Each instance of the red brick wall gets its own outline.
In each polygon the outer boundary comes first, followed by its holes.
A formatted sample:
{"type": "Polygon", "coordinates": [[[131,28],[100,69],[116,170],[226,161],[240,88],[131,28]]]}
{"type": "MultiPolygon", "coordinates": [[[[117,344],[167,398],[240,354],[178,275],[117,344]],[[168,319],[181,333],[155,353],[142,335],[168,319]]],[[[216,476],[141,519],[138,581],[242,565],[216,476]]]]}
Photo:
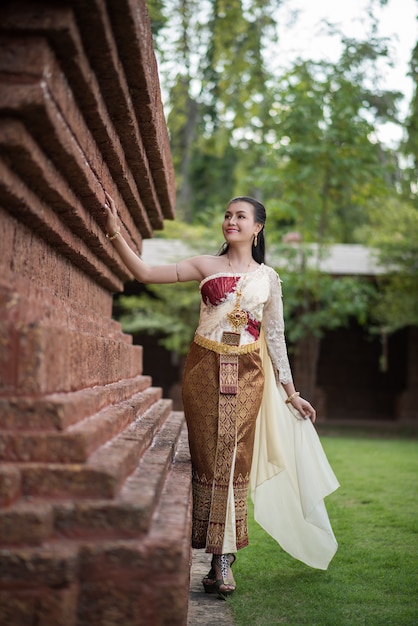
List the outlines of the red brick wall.
{"type": "Polygon", "coordinates": [[[140,250],[142,239],[163,226],[163,218],[173,218],[174,191],[173,174],[146,5],[143,0],[76,0],[59,3],[6,1],[0,8],[0,210],[1,232],[0,279],[0,625],[81,626],[186,624],[189,568],[190,492],[188,450],[183,414],[174,411],[142,367],[142,352],[111,318],[112,297],[130,277],[102,231],[104,188],[113,195],[119,208],[124,234],[135,249],[140,250]]]}

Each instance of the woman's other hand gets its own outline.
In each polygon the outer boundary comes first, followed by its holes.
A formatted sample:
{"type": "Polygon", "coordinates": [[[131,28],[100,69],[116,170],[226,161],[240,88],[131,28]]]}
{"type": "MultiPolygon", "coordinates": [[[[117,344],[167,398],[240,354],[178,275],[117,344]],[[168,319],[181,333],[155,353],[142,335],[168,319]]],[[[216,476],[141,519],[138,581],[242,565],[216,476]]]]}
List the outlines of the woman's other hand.
{"type": "Polygon", "coordinates": [[[314,424],[316,420],[316,412],[312,405],[306,400],[299,396],[292,399],[291,403],[294,408],[299,412],[304,419],[310,419],[314,424]]]}

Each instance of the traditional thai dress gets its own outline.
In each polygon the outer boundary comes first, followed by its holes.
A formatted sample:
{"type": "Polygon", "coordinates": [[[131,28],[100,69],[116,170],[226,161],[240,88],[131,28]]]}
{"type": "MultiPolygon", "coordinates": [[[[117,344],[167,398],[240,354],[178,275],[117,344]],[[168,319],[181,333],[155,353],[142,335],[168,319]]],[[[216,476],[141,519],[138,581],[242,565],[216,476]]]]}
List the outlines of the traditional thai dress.
{"type": "Polygon", "coordinates": [[[281,284],[277,272],[262,263],[255,271],[241,274],[221,273],[206,277],[199,285],[202,299],[199,324],[186,361],[183,385],[183,400],[188,429],[192,466],[193,502],[192,546],[216,554],[232,553],[248,545],[247,504],[249,487],[254,504],[255,520],[293,556],[314,567],[325,569],[337,549],[337,544],[322,500],[339,486],[323,450],[311,421],[305,420],[290,406],[285,404],[286,394],[281,386],[292,380],[285,340],[281,284]]]}

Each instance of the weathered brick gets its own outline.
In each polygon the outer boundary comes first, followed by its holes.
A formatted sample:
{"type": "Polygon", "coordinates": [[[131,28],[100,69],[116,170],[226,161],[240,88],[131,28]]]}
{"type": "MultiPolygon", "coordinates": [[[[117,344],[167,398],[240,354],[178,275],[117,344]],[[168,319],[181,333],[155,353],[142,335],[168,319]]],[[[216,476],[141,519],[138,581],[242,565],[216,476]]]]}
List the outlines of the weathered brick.
{"type": "Polygon", "coordinates": [[[54,391],[69,391],[115,381],[121,376],[131,378],[142,373],[141,347],[128,345],[124,342],[118,342],[90,334],[77,332],[63,328],[45,327],[35,323],[20,328],[16,386],[30,394],[48,394],[54,391]]]}
{"type": "MultiPolygon", "coordinates": [[[[145,581],[136,578],[133,571],[130,576],[117,579],[111,577],[107,580],[84,582],[81,586],[80,591],[78,613],[78,626],[117,626],[123,624],[123,626],[161,626],[165,623],[160,620],[155,599],[154,584],[151,580],[145,581]]],[[[183,621],[182,626],[187,623],[183,621]]]]}
{"type": "Polygon", "coordinates": [[[191,557],[190,537],[191,533],[191,485],[187,431],[184,426],[177,454],[177,458],[166,481],[158,512],[155,516],[154,523],[145,543],[149,551],[149,559],[152,566],[152,580],[158,580],[155,590],[158,620],[160,624],[182,626],[187,622],[188,595],[191,557]],[[177,574],[178,585],[173,587],[171,578],[177,574]],[[171,528],[169,538],[167,534],[167,527],[171,528]]]}
{"type": "Polygon", "coordinates": [[[120,485],[120,475],[116,472],[108,471],[102,468],[98,469],[90,467],[85,464],[52,464],[28,463],[20,466],[22,475],[22,492],[26,495],[54,498],[113,498],[120,485]]]}
{"type": "Polygon", "coordinates": [[[142,415],[136,420],[124,431],[105,446],[103,446],[89,457],[88,466],[96,468],[99,472],[100,468],[119,477],[118,485],[121,486],[121,480],[125,480],[129,474],[133,472],[137,465],[140,458],[150,445],[153,438],[168,416],[171,412],[172,404],[171,400],[160,400],[151,407],[146,413],[142,415]]]}
{"type": "Polygon", "coordinates": [[[171,412],[173,402],[161,399],[161,390],[152,388],[150,378],[142,375],[142,351],[112,318],[112,295],[131,276],[103,232],[104,189],[112,195],[117,205],[123,233],[133,248],[140,251],[142,239],[173,215],[175,186],[145,0],[88,0],[74,0],[64,3],[18,1],[0,6],[0,198],[3,241],[0,268],[0,458],[11,460],[0,465],[0,623],[51,626],[137,626],[153,624],[185,624],[188,595],[190,512],[190,472],[183,414],[171,412]]]}
{"type": "Polygon", "coordinates": [[[137,465],[141,456],[150,444],[153,437],[170,412],[172,401],[162,400],[157,403],[143,416],[142,415],[126,429],[106,445],[101,447],[89,457],[87,463],[79,464],[54,464],[28,463],[20,465],[22,477],[22,490],[25,495],[46,496],[57,498],[67,496],[86,498],[113,498],[116,494],[124,481],[137,465]]]}
{"type": "Polygon", "coordinates": [[[187,427],[183,425],[175,459],[164,485],[164,489],[151,527],[144,544],[152,556],[151,560],[154,576],[160,571],[168,576],[178,568],[178,563],[190,558],[190,544],[191,522],[190,510],[191,504],[191,487],[189,455],[187,433],[187,427]],[[167,535],[167,527],[171,529],[167,535]]]}
{"type": "MultiPolygon", "coordinates": [[[[162,217],[159,205],[158,192],[155,188],[153,173],[148,164],[147,155],[141,148],[141,137],[132,138],[139,143],[135,158],[128,164],[119,138],[102,96],[96,77],[90,66],[71,10],[67,8],[35,7],[26,6],[20,15],[6,10],[0,15],[6,28],[11,32],[32,31],[45,35],[54,51],[79,102],[90,130],[102,152],[114,178],[119,180],[121,192],[135,220],[140,220],[144,210],[138,211],[134,208],[142,206],[138,191],[150,217],[153,228],[162,228],[162,217]]],[[[170,212],[165,212],[165,217],[173,217],[174,196],[170,212]]],[[[158,98],[158,85],[156,91],[154,98],[158,98]]],[[[168,142],[164,149],[169,151],[168,142]]],[[[161,195],[162,185],[158,182],[161,195]]],[[[166,158],[169,170],[170,160],[166,158]]]]}
{"type": "Polygon", "coordinates": [[[56,588],[67,586],[78,579],[78,558],[79,548],[77,544],[60,542],[47,544],[37,547],[16,547],[0,548],[0,589],[13,587],[22,589],[26,588],[31,589],[44,586],[56,588]]]}
{"type": "MultiPolygon", "coordinates": [[[[35,192],[71,230],[86,242],[90,250],[106,265],[118,263],[122,276],[127,272],[112,247],[108,245],[102,227],[93,220],[91,215],[76,196],[54,164],[39,147],[22,122],[12,118],[0,119],[0,153],[13,165],[13,169],[31,190],[35,192]]],[[[107,272],[102,264],[102,271],[107,272]]]]}
{"type": "MultiPolygon", "coordinates": [[[[108,189],[120,206],[125,205],[117,189],[114,185],[106,164],[76,104],[65,77],[59,69],[45,39],[40,37],[34,37],[31,42],[31,47],[27,46],[25,37],[0,35],[0,68],[2,76],[13,75],[13,82],[4,81],[0,95],[0,109],[7,113],[13,107],[31,123],[33,133],[46,152],[71,181],[78,170],[78,178],[77,185],[80,190],[84,185],[84,194],[91,196],[91,211],[100,218],[104,196],[95,173],[108,180],[108,189]],[[16,78],[19,74],[23,77],[19,85],[16,78]],[[61,111],[65,112],[65,123],[63,123],[61,111]],[[58,139],[61,143],[60,148],[55,144],[58,139]],[[62,159],[64,151],[68,160],[62,159]]],[[[136,192],[137,201],[130,207],[133,214],[137,215],[137,224],[143,236],[149,237],[152,232],[148,217],[136,192]]],[[[131,212],[124,210],[128,223],[131,222],[131,212]]]]}
{"type": "Polygon", "coordinates": [[[11,544],[9,545],[20,544],[37,545],[48,539],[52,534],[54,523],[52,506],[44,502],[40,503],[30,502],[23,500],[6,509],[0,509],[0,545],[11,544]]]}
{"type": "Polygon", "coordinates": [[[118,434],[140,414],[146,411],[155,402],[161,398],[161,390],[156,388],[150,388],[118,405],[107,407],[94,415],[90,416],[64,432],[36,432],[27,430],[23,433],[0,430],[0,460],[5,461],[66,463],[80,463],[86,461],[89,455],[96,449],[118,434]]]}
{"type": "Polygon", "coordinates": [[[151,386],[151,377],[141,375],[133,378],[128,378],[118,382],[66,393],[57,393],[39,397],[35,396],[23,397],[10,397],[6,399],[0,399],[0,429],[21,431],[26,430],[54,430],[61,431],[111,405],[126,401],[137,393],[143,392],[151,386]]]}
{"type": "Polygon", "coordinates": [[[35,394],[48,392],[60,389],[65,390],[112,382],[119,379],[121,375],[131,379],[142,372],[142,347],[132,345],[131,337],[121,333],[120,325],[115,323],[103,324],[95,312],[84,309],[84,318],[75,305],[72,310],[70,302],[53,313],[54,320],[45,305],[33,297],[26,297],[14,291],[0,288],[0,335],[3,339],[0,360],[0,389],[7,389],[9,395],[14,388],[16,393],[35,394]],[[94,331],[102,326],[103,337],[94,331]],[[99,357],[100,369],[96,368],[99,357]],[[74,363],[78,359],[82,366],[74,363]]]}
{"type": "MultiPolygon", "coordinates": [[[[112,25],[107,14],[105,5],[99,0],[74,0],[74,8],[78,27],[82,36],[86,51],[91,64],[97,75],[106,105],[119,136],[130,168],[134,175],[138,186],[144,192],[144,202],[154,228],[161,229],[163,224],[160,204],[161,200],[156,198],[156,194],[162,196],[164,192],[158,190],[158,186],[147,185],[147,181],[157,172],[155,167],[151,173],[148,162],[148,155],[143,142],[143,133],[139,127],[137,117],[133,106],[130,86],[126,82],[125,73],[121,70],[118,46],[114,38],[112,25]],[[94,45],[89,34],[93,31],[97,34],[94,45]],[[141,181],[145,179],[146,185],[144,189],[141,181]]],[[[166,209],[165,217],[173,217],[173,213],[169,214],[166,209]]]]}
{"type": "Polygon", "coordinates": [[[4,212],[0,207],[0,218],[4,229],[2,242],[0,291],[2,299],[9,307],[1,309],[1,317],[15,324],[44,320],[46,324],[56,319],[61,325],[87,332],[102,332],[104,336],[120,333],[120,325],[110,319],[112,308],[108,291],[91,279],[51,246],[34,234],[23,222],[19,222],[13,214],[4,212]],[[55,307],[51,307],[51,302],[56,303],[55,307]]]}
{"type": "Polygon", "coordinates": [[[174,214],[175,196],[174,170],[169,156],[170,152],[168,132],[164,120],[164,114],[158,86],[158,73],[151,35],[149,18],[146,3],[139,3],[134,0],[109,0],[108,4],[113,30],[118,42],[119,53],[131,88],[132,99],[142,137],[147,150],[148,158],[152,168],[163,213],[166,218],[172,218],[174,214]]]}
{"type": "Polygon", "coordinates": [[[40,599],[39,607],[37,617],[38,623],[44,626],[77,626],[77,611],[78,605],[79,587],[78,583],[74,583],[63,589],[51,589],[45,590],[40,599]]]}
{"type": "Polygon", "coordinates": [[[30,626],[37,624],[44,626],[77,626],[77,613],[78,585],[72,585],[64,589],[55,589],[43,588],[21,591],[14,591],[12,595],[9,591],[0,591],[0,624],[7,626],[30,626]]]}
{"type": "Polygon", "coordinates": [[[80,625],[98,626],[102,624],[112,624],[111,618],[113,614],[123,623],[132,626],[147,626],[151,624],[185,626],[187,618],[190,552],[189,532],[190,528],[190,472],[186,429],[183,427],[176,460],[167,479],[158,508],[153,518],[151,531],[143,541],[111,541],[100,544],[84,544],[80,553],[80,569],[82,576],[80,595],[80,625]],[[109,579],[114,583],[109,585],[109,579]]]}
{"type": "Polygon", "coordinates": [[[35,622],[35,618],[39,601],[39,591],[15,590],[15,588],[11,594],[9,590],[5,591],[0,590],[0,624],[7,626],[30,626],[35,622]]]}
{"type": "MultiPolygon", "coordinates": [[[[66,256],[81,269],[92,276],[105,287],[116,291],[121,290],[122,284],[107,267],[98,263],[96,258],[86,244],[79,238],[75,239],[53,211],[49,211],[43,203],[9,167],[0,158],[0,199],[5,207],[34,230],[50,244],[54,245],[62,254],[66,256]]],[[[119,272],[124,275],[121,277],[126,279],[129,275],[125,269],[124,273],[119,267],[119,272]]],[[[2,105],[1,100],[2,89],[0,86],[0,109],[2,105]]]]}
{"type": "Polygon", "coordinates": [[[66,536],[79,538],[88,536],[99,538],[122,537],[143,535],[149,530],[152,518],[159,501],[178,443],[184,421],[184,415],[172,413],[155,437],[152,445],[144,454],[139,464],[135,470],[128,478],[114,500],[108,501],[75,501],[63,505],[57,504],[55,508],[55,525],[57,532],[66,536]]]}
{"type": "Polygon", "coordinates": [[[0,507],[5,506],[9,504],[18,498],[21,492],[21,477],[19,469],[15,466],[11,464],[0,463],[0,507]]]}

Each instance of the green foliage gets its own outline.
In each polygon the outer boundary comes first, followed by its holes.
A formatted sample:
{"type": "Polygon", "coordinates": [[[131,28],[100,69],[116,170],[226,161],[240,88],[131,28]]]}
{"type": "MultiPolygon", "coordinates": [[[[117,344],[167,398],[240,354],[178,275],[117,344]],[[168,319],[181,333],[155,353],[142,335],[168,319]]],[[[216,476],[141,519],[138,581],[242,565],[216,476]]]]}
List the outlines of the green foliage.
{"type": "Polygon", "coordinates": [[[273,10],[280,2],[269,0],[250,2],[245,5],[239,0],[214,0],[211,5],[211,9],[208,21],[208,46],[202,62],[202,84],[210,118],[215,124],[224,123],[230,128],[238,128],[248,125],[249,114],[256,102],[254,97],[263,94],[267,75],[264,64],[263,53],[263,38],[267,37],[274,42],[275,36],[274,21],[271,16],[273,10]]]}
{"type": "Polygon", "coordinates": [[[157,239],[180,240],[186,244],[190,254],[216,254],[221,246],[223,240],[221,228],[225,207],[223,207],[218,211],[213,210],[205,214],[206,220],[204,223],[190,224],[179,219],[166,221],[164,226],[164,230],[160,231],[155,235],[157,239]]]}
{"type": "MultiPolygon", "coordinates": [[[[161,32],[158,40],[161,51],[163,81],[170,94],[168,122],[178,187],[177,209],[182,218],[191,221],[213,206],[224,206],[236,187],[236,170],[241,155],[234,141],[234,131],[241,133],[241,129],[256,128],[268,111],[269,105],[265,103],[267,92],[265,85],[269,78],[264,61],[264,47],[267,40],[271,42],[275,37],[275,25],[272,15],[280,4],[279,0],[253,0],[247,4],[237,0],[228,3],[222,0],[196,2],[195,0],[167,0],[165,10],[168,20],[167,30],[161,32]]],[[[239,193],[245,193],[240,186],[239,193]]]]}
{"type": "MultiPolygon", "coordinates": [[[[268,136],[269,142],[265,157],[269,173],[264,179],[264,190],[268,206],[273,205],[272,219],[277,225],[299,230],[305,241],[349,243],[355,241],[355,233],[360,223],[367,223],[369,203],[376,198],[395,192],[387,187],[393,176],[393,161],[389,158],[383,158],[384,150],[373,138],[374,129],[373,120],[368,113],[372,105],[365,106],[370,97],[356,72],[357,57],[345,50],[338,64],[303,62],[298,63],[281,80],[271,112],[272,125],[268,136]]],[[[391,118],[394,96],[386,95],[386,107],[379,98],[379,116],[391,118]]]]}
{"type": "Polygon", "coordinates": [[[194,335],[198,323],[200,300],[199,292],[195,283],[178,283],[168,285],[160,284],[147,286],[147,293],[140,296],[122,296],[119,301],[120,307],[125,311],[119,319],[124,331],[130,333],[137,333],[142,332],[160,337],[159,342],[169,351],[173,351],[179,354],[186,354],[194,335]]]}
{"type": "Polygon", "coordinates": [[[414,82],[415,88],[410,110],[410,114],[406,122],[406,129],[407,137],[402,148],[407,158],[406,174],[403,187],[406,198],[414,202],[415,205],[418,209],[418,42],[413,51],[410,65],[411,69],[410,74],[414,82]]]}
{"type": "Polygon", "coordinates": [[[416,513],[416,477],[418,469],[418,441],[412,440],[384,439],[334,436],[321,438],[324,448],[342,487],[325,500],[332,526],[339,544],[339,548],[327,571],[314,570],[297,561],[284,552],[254,521],[251,506],[249,518],[250,546],[239,552],[234,571],[238,589],[228,602],[232,608],[235,626],[274,626],[282,624],[320,626],[386,625],[407,626],[418,623],[418,591],[416,575],[417,518],[416,513]]]}
{"type": "Polygon", "coordinates": [[[307,271],[303,274],[282,274],[285,286],[285,293],[284,306],[287,323],[287,336],[289,341],[293,343],[310,334],[319,337],[323,336],[325,330],[330,330],[349,325],[350,319],[355,318],[360,324],[365,325],[368,319],[370,301],[376,297],[375,289],[369,281],[356,277],[346,277],[336,278],[313,271],[307,271]]]}
{"type": "Polygon", "coordinates": [[[418,209],[412,205],[397,199],[373,206],[372,217],[373,227],[368,228],[363,235],[376,249],[376,253],[382,266],[387,269],[387,273],[378,278],[380,297],[373,308],[373,314],[379,327],[391,332],[409,325],[418,325],[418,209]]]}
{"type": "MultiPolygon", "coordinates": [[[[397,122],[399,93],[379,89],[379,79],[391,62],[387,40],[377,38],[373,6],[387,0],[372,1],[367,12],[371,33],[362,41],[349,38],[332,26],[330,30],[342,41],[342,53],[336,62],[297,61],[286,71],[266,65],[266,51],[275,38],[281,0],[231,0],[149,0],[163,87],[167,94],[168,124],[177,183],[177,215],[184,221],[167,224],[164,236],[185,240],[194,253],[215,253],[220,246],[219,228],[226,202],[234,195],[253,195],[267,204],[267,247],[280,243],[284,232],[297,229],[305,243],[359,242],[374,246],[382,261],[395,270],[379,278],[379,298],[374,285],[361,277],[334,279],[306,267],[279,268],[284,281],[284,301],[288,335],[291,343],[311,333],[319,337],[325,329],[346,325],[351,316],[367,326],[387,331],[418,323],[417,286],[416,216],[411,205],[417,206],[418,101],[415,89],[402,148],[405,158],[401,169],[397,152],[380,145],[377,130],[381,121],[397,122]]],[[[187,341],[187,286],[157,287],[148,293],[162,298],[163,308],[150,320],[159,330],[181,326],[177,340],[166,334],[166,341],[183,352],[187,341]],[[167,314],[174,301],[180,310],[167,314]]],[[[411,75],[417,87],[418,45],[411,58],[411,75]]]]}
{"type": "Polygon", "coordinates": [[[358,226],[368,222],[369,203],[374,198],[397,194],[395,183],[396,157],[381,146],[375,137],[378,121],[396,121],[396,107],[399,94],[369,87],[379,83],[379,74],[390,61],[387,42],[376,37],[371,5],[368,17],[370,21],[370,36],[363,41],[347,38],[333,27],[333,34],[340,37],[344,49],[336,63],[296,62],[290,71],[270,70],[265,62],[267,46],[276,39],[276,22],[281,1],[275,0],[226,1],[166,0],[164,8],[168,26],[159,33],[163,83],[169,91],[168,122],[178,187],[177,214],[187,221],[198,221],[214,208],[223,207],[231,196],[247,194],[263,199],[269,211],[269,226],[273,241],[280,238],[279,231],[284,228],[299,229],[306,241],[353,242],[358,226]]]}
{"type": "Polygon", "coordinates": [[[147,0],[147,6],[150,17],[152,34],[156,37],[160,31],[167,23],[167,19],[164,14],[164,0],[147,0]]]}

